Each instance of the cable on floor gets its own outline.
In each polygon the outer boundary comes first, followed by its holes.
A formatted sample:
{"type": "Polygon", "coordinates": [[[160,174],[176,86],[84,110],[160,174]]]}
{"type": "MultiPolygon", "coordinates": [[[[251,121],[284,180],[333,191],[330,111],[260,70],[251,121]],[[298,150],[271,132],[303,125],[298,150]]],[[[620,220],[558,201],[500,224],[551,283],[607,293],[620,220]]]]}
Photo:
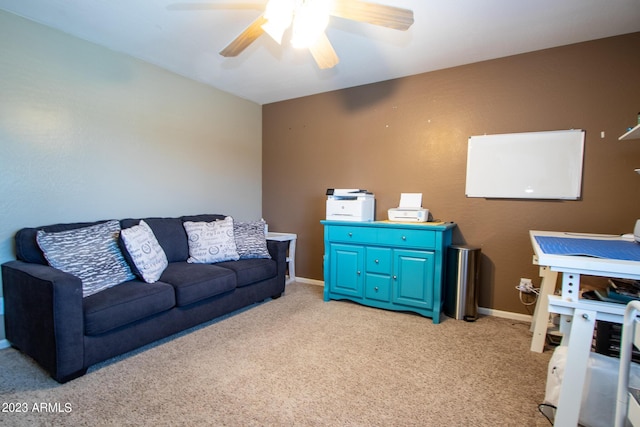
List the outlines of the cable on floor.
{"type": "Polygon", "coordinates": [[[543,408],[551,408],[553,412],[554,418],[555,416],[555,411],[557,407],[553,405],[544,403],[542,403],[538,405],[538,409],[540,413],[544,416],[551,425],[553,425],[553,421],[552,420],[543,410],[543,408]]]}

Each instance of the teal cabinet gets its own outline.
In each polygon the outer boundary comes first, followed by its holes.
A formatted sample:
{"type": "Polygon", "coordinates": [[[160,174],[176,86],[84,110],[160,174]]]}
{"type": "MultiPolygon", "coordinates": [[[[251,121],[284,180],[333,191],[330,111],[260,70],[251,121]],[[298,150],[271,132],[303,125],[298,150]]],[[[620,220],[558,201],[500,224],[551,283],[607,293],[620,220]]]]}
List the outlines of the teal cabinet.
{"type": "Polygon", "coordinates": [[[324,226],[324,297],[324,301],[346,299],[377,308],[400,311],[411,311],[432,318],[434,323],[439,323],[444,301],[444,270],[446,249],[451,243],[451,233],[456,224],[448,223],[439,225],[380,222],[360,222],[320,221],[324,226]]]}

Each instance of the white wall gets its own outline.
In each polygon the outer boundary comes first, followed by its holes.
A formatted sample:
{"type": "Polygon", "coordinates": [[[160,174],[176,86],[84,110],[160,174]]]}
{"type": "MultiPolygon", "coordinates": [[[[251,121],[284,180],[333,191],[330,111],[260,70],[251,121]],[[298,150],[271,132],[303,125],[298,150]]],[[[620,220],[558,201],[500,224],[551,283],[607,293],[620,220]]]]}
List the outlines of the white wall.
{"type": "MultiPolygon", "coordinates": [[[[208,213],[224,213],[245,220],[261,218],[262,200],[261,106],[179,76],[149,64],[81,40],[7,13],[0,11],[0,264],[14,258],[13,235],[22,227],[99,219],[208,213]]],[[[3,322],[0,318],[0,339],[4,338],[3,322]]]]}

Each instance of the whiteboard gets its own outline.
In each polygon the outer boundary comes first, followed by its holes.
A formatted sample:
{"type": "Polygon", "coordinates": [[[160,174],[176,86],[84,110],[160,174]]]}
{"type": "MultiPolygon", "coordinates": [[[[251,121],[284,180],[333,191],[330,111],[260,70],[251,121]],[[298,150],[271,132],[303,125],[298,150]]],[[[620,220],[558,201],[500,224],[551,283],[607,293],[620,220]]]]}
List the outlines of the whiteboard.
{"type": "Polygon", "coordinates": [[[537,199],[560,199],[575,200],[581,198],[581,189],[585,130],[561,130],[555,131],[473,136],[469,138],[468,145],[466,188],[467,197],[537,199]]]}

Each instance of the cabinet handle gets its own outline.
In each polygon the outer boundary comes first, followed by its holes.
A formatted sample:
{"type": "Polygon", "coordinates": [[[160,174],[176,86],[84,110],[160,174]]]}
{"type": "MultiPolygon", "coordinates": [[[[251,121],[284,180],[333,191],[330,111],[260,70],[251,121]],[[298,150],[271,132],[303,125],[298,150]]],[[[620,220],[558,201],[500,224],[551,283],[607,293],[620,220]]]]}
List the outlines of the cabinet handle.
{"type": "Polygon", "coordinates": [[[402,236],[402,239],[403,241],[406,240],[406,236],[402,236]]]}
{"type": "Polygon", "coordinates": [[[374,261],[377,265],[379,262],[379,260],[377,259],[374,261]]]}
{"type": "Polygon", "coordinates": [[[378,292],[379,288],[378,287],[374,287],[375,292],[378,292]]]}
{"type": "Polygon", "coordinates": [[[361,271],[357,271],[357,275],[361,275],[361,271]]]}
{"type": "Polygon", "coordinates": [[[349,237],[352,237],[352,233],[350,231],[348,234],[349,237]]]}
{"type": "Polygon", "coordinates": [[[395,274],[393,277],[394,280],[397,280],[397,276],[395,274]]]}

